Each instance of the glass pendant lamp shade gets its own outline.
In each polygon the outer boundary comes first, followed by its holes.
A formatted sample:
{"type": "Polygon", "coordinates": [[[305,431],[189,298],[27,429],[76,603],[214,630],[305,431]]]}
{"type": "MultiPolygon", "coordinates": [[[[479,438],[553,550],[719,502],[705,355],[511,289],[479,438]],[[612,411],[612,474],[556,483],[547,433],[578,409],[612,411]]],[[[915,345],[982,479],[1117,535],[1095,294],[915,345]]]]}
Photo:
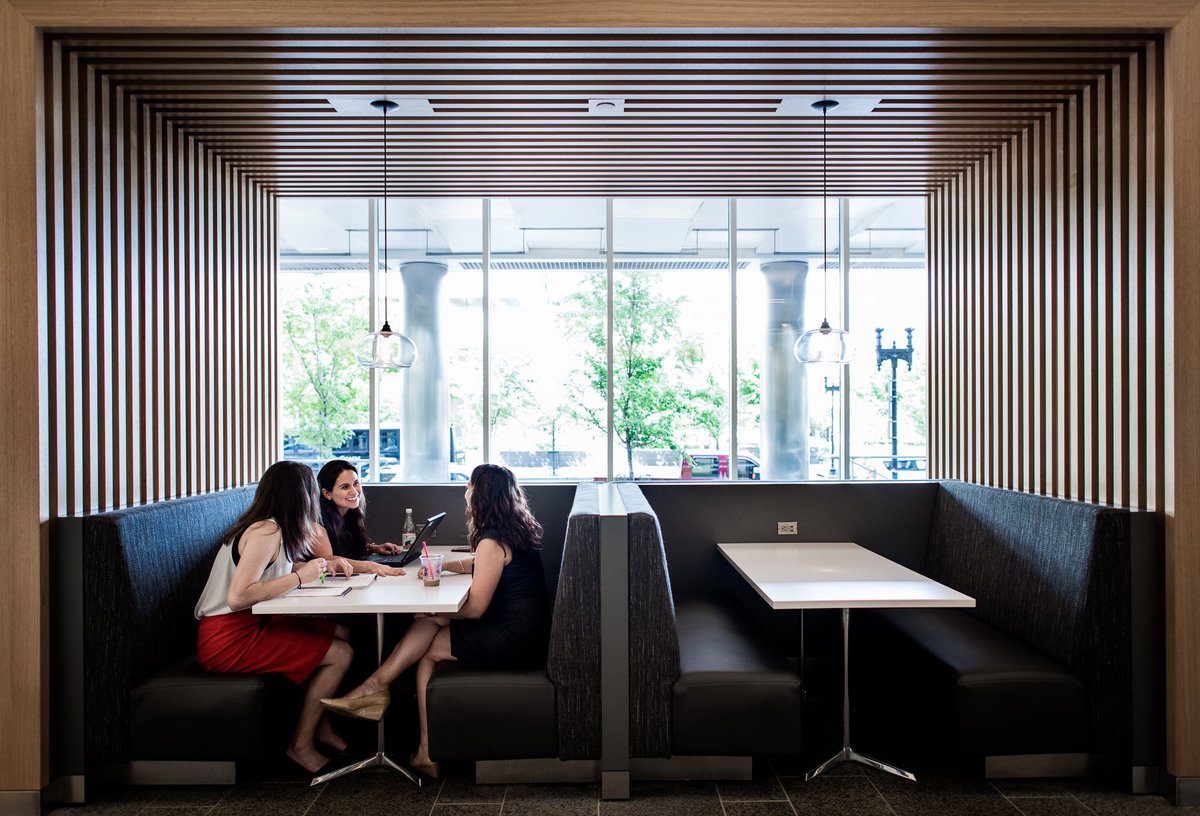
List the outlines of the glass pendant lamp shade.
{"type": "Polygon", "coordinates": [[[832,328],[828,320],[828,266],[827,225],[828,181],[827,113],[838,105],[837,100],[823,99],[812,104],[812,108],[822,113],[822,221],[821,228],[823,239],[822,267],[824,272],[824,289],[825,315],[819,328],[804,332],[794,345],[793,353],[797,360],[803,363],[845,364],[850,360],[852,352],[847,331],[832,328]]]}
{"type": "Polygon", "coordinates": [[[849,342],[849,334],[846,330],[835,329],[825,320],[818,329],[805,331],[794,345],[793,353],[800,362],[809,363],[828,363],[839,364],[847,362],[851,357],[852,352],[849,342]]]}
{"type": "Polygon", "coordinates": [[[387,318],[388,230],[388,163],[387,114],[398,107],[398,103],[390,100],[381,99],[370,102],[372,106],[383,113],[383,243],[382,249],[383,269],[383,289],[384,321],[381,329],[364,334],[356,341],[355,350],[357,361],[363,367],[381,369],[411,368],[417,362],[418,352],[415,343],[406,335],[392,330],[387,318]]]}
{"type": "Polygon", "coordinates": [[[410,368],[417,362],[418,351],[414,342],[407,336],[391,329],[390,325],[385,322],[381,330],[361,335],[356,344],[356,354],[358,362],[361,366],[369,368],[388,369],[410,368]]]}

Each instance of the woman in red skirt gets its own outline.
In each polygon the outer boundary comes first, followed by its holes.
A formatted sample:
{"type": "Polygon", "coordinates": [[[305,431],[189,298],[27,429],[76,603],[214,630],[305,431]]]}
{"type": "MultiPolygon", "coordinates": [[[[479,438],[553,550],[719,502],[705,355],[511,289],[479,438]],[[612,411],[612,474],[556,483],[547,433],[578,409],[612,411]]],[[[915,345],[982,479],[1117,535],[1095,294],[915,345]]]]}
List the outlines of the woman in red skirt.
{"type": "Polygon", "coordinates": [[[251,506],[232,527],[218,551],[206,585],[194,612],[199,620],[198,659],[205,671],[236,673],[280,673],[299,685],[307,681],[297,725],[286,756],[310,773],[318,773],[330,760],[315,746],[318,741],[336,752],[346,749],[346,742],[333,731],[319,700],[335,693],[353,657],[345,628],[330,621],[292,616],[253,615],[250,609],[257,602],[274,598],[332,571],[350,574],[353,568],[342,559],[311,558],[312,546],[320,526],[317,485],[311,468],[301,463],[282,460],[269,467],[259,483],[251,506]]]}

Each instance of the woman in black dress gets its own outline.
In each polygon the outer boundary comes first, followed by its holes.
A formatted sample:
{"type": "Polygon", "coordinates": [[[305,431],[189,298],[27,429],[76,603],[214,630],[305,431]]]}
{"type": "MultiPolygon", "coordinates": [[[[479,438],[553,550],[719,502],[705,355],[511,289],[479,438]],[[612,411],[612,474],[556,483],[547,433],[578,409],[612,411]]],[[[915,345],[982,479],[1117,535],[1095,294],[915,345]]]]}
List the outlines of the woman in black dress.
{"type": "Polygon", "coordinates": [[[421,742],[411,760],[411,766],[436,778],[439,767],[429,758],[425,689],[437,661],[452,660],[475,666],[508,667],[532,664],[544,658],[549,629],[549,604],[540,554],[542,528],[531,513],[524,493],[508,468],[486,463],[474,468],[466,491],[468,539],[473,555],[443,564],[447,571],[473,573],[472,586],[461,610],[453,614],[419,614],[407,633],[380,667],[359,686],[342,698],[321,700],[329,711],[377,721],[390,701],[389,686],[404,670],[415,664],[421,742]]]}

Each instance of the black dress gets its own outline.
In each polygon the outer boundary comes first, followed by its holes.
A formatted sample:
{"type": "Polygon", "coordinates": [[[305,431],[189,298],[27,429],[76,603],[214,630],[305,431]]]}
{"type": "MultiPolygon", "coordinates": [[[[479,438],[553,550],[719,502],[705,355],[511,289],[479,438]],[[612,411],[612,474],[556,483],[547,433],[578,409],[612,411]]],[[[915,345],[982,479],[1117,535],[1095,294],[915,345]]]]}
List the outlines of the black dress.
{"type": "MultiPolygon", "coordinates": [[[[514,553],[511,562],[504,568],[488,608],[479,619],[467,620],[454,619],[450,621],[451,653],[463,665],[495,667],[516,667],[544,661],[549,628],[549,605],[544,574],[539,550],[518,550],[506,545],[514,553]]],[[[497,532],[488,530],[481,537],[500,540],[497,532]]]]}

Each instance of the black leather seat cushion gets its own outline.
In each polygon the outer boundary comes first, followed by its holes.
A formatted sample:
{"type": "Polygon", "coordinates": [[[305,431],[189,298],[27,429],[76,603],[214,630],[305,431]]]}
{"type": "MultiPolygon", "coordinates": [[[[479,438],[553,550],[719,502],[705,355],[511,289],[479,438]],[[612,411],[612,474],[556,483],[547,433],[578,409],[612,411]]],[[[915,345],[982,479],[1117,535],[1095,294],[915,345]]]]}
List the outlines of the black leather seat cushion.
{"type": "Polygon", "coordinates": [[[774,649],[755,622],[736,602],[726,597],[682,595],[675,598],[680,657],[680,673],[674,687],[672,752],[677,755],[716,755],[739,756],[769,753],[792,753],[800,748],[801,685],[797,674],[781,653],[774,649]]]}
{"type": "Polygon", "coordinates": [[[130,760],[238,761],[259,758],[264,742],[264,701],[269,680],[261,675],[212,673],[203,671],[193,656],[153,675],[132,690],[130,696],[130,760]]]}
{"type": "Polygon", "coordinates": [[[850,645],[859,685],[876,685],[874,691],[892,699],[884,705],[892,710],[922,716],[922,706],[913,703],[926,699],[953,701],[958,737],[960,751],[985,755],[1005,755],[1087,751],[1088,741],[1087,695],[1083,681],[1062,664],[976,618],[953,609],[890,609],[882,610],[856,610],[852,616],[850,645]]]}
{"type": "Polygon", "coordinates": [[[427,703],[430,727],[430,756],[436,760],[484,760],[556,757],[558,750],[555,688],[543,667],[520,670],[468,669],[447,661],[438,664],[428,686],[427,703]]]}

